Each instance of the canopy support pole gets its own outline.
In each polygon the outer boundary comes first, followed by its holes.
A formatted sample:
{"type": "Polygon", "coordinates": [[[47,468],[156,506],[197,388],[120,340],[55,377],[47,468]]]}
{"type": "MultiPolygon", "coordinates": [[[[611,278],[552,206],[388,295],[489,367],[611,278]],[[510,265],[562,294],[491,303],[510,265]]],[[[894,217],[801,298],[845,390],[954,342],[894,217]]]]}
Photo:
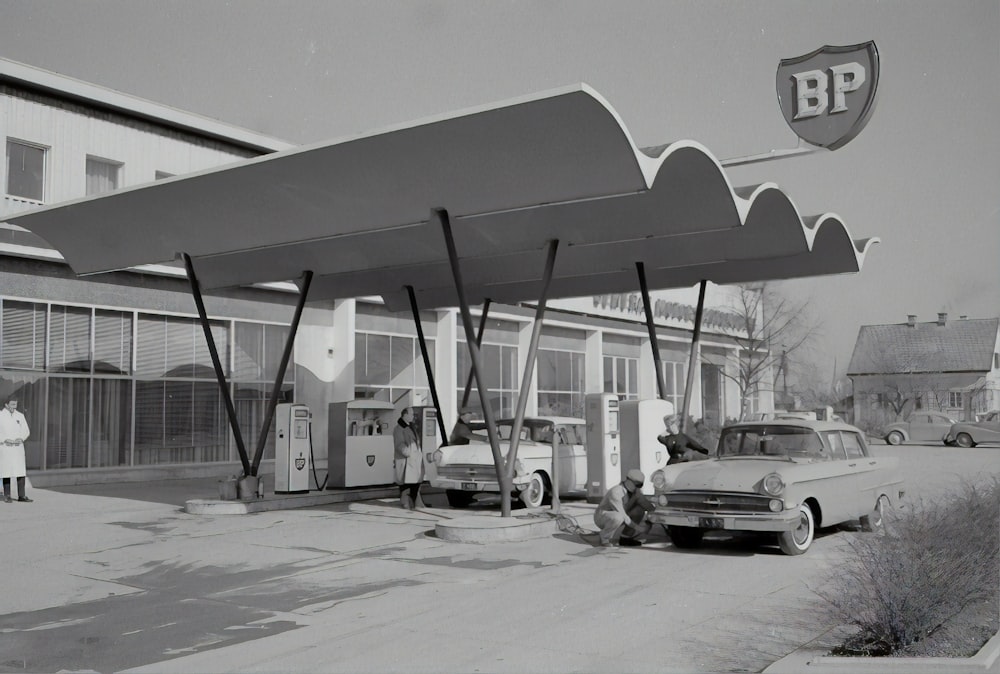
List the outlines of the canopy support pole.
{"type": "MultiPolygon", "coordinates": [[[[483,305],[476,341],[477,346],[481,347],[491,301],[489,298],[486,298],[483,305]]],[[[459,411],[468,405],[469,398],[473,381],[473,373],[471,367],[467,378],[459,411]]]]}
{"type": "Polygon", "coordinates": [[[418,306],[414,290],[411,285],[406,285],[408,295],[423,362],[436,414],[437,422],[443,443],[447,444],[447,436],[435,382],[427,348],[425,337],[419,315],[418,306]]]}
{"type": "Polygon", "coordinates": [[[228,384],[225,378],[225,372],[222,365],[208,319],[199,282],[195,273],[191,258],[186,252],[182,255],[191,290],[205,336],[219,388],[226,408],[230,427],[232,431],[245,476],[251,475],[251,466],[228,384]]]}
{"type": "Polygon", "coordinates": [[[450,224],[450,218],[446,210],[436,208],[431,211],[431,217],[439,222],[445,238],[451,271],[455,285],[473,371],[486,425],[501,495],[501,517],[511,517],[511,481],[507,476],[500,451],[496,422],[486,394],[479,348],[475,338],[471,314],[467,300],[458,257],[450,224]]]}
{"type": "Polygon", "coordinates": [[[699,294],[694,323],[694,327],[685,388],[684,392],[682,413],[679,424],[680,432],[686,432],[686,428],[690,409],[691,395],[693,387],[696,361],[700,348],[701,328],[704,309],[704,304],[707,281],[702,279],[699,288],[699,294]]]}
{"type": "Polygon", "coordinates": [[[658,344],[658,340],[653,319],[653,309],[651,305],[643,261],[635,263],[640,286],[645,315],[647,329],[649,336],[655,368],[658,397],[665,400],[665,386],[658,344]]]}
{"type": "Polygon", "coordinates": [[[269,399],[257,445],[252,467],[252,475],[256,476],[265,447],[269,430],[271,425],[284,377],[291,355],[301,316],[311,283],[313,275],[313,271],[307,270],[303,273],[304,279],[282,355],[275,381],[269,399]]]}
{"type": "Polygon", "coordinates": [[[510,444],[507,459],[506,469],[508,478],[512,481],[514,473],[514,463],[516,459],[524,417],[531,377],[535,366],[537,351],[546,305],[548,293],[554,268],[554,263],[559,241],[553,238],[549,243],[539,300],[537,305],[520,389],[510,437],[510,444]]]}

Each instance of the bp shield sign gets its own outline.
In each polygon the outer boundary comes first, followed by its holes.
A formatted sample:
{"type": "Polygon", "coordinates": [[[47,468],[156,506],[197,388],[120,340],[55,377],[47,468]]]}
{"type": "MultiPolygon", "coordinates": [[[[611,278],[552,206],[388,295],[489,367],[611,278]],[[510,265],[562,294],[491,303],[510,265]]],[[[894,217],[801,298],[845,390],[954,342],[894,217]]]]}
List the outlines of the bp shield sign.
{"type": "Polygon", "coordinates": [[[805,55],[781,60],[776,73],[776,87],[779,104],[786,122],[800,138],[813,145],[834,150],[846,144],[861,132],[874,110],[879,76],[879,57],[874,41],[869,42],[852,46],[827,46],[805,55]]]}

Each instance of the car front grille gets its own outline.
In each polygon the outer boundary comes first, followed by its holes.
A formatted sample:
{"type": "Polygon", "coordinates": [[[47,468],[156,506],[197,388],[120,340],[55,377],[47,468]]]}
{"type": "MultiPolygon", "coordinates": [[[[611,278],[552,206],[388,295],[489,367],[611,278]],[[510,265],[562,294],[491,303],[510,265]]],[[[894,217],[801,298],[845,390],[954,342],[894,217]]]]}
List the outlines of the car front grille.
{"type": "Polygon", "coordinates": [[[437,466],[437,475],[442,478],[449,479],[471,481],[496,481],[496,469],[492,466],[487,466],[479,464],[451,464],[453,465],[437,466]]]}
{"type": "Polygon", "coordinates": [[[765,513],[770,512],[769,506],[770,496],[736,493],[693,491],[676,491],[666,493],[668,502],[667,507],[684,510],[690,510],[715,513],[765,513]]]}

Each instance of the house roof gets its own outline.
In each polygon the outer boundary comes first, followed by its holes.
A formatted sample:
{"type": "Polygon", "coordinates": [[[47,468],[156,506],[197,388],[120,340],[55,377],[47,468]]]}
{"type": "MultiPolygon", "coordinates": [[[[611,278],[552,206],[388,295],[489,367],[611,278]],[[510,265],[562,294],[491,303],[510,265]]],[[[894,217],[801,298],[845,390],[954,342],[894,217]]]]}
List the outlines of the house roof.
{"type": "Polygon", "coordinates": [[[408,285],[423,309],[459,304],[438,209],[447,209],[469,304],[531,300],[540,297],[549,241],[559,241],[549,295],[550,299],[636,290],[636,262],[644,264],[649,289],[689,287],[704,279],[723,284],[858,272],[875,238],[855,240],[835,213],[805,216],[775,183],[734,187],[718,159],[697,141],[681,140],[653,149],[638,149],[616,111],[593,88],[580,84],[394,127],[379,132],[282,151],[217,168],[20,213],[8,219],[49,241],[79,275],[172,261],[181,253],[189,255],[204,289],[297,279],[312,271],[309,302],[380,294],[392,311],[408,307],[408,285]]]}
{"type": "Polygon", "coordinates": [[[1000,326],[1000,318],[946,320],[942,326],[938,321],[909,324],[871,325],[861,327],[848,370],[848,376],[880,374],[896,374],[991,371],[1000,326]]]}

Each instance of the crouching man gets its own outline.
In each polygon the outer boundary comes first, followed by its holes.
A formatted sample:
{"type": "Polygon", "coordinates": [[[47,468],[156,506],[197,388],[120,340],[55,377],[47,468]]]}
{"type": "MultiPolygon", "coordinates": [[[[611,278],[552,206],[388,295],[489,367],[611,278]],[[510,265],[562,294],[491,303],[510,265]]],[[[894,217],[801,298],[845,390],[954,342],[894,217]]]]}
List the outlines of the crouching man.
{"type": "Polygon", "coordinates": [[[636,468],[628,471],[624,480],[610,489],[603,497],[594,514],[594,522],[600,529],[600,544],[605,547],[613,545],[617,541],[620,546],[642,546],[640,538],[649,531],[650,525],[646,520],[646,515],[655,509],[651,502],[642,494],[641,488],[644,483],[644,474],[636,468]]]}

